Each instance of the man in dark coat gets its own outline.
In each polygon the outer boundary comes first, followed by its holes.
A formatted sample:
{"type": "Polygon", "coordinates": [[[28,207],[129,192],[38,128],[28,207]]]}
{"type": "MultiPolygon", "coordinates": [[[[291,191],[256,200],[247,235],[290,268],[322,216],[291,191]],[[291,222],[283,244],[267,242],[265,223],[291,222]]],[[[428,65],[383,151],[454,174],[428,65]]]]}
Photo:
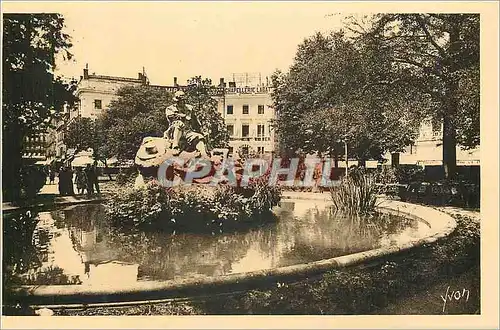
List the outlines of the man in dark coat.
{"type": "Polygon", "coordinates": [[[67,178],[67,173],[65,165],[64,167],[63,165],[59,172],[58,179],[58,187],[59,193],[62,197],[63,196],[67,195],[67,182],[66,184],[67,178]]]}
{"type": "Polygon", "coordinates": [[[93,196],[94,192],[93,186],[93,173],[92,168],[90,164],[87,164],[85,170],[84,170],[86,178],[87,188],[87,197],[89,197],[93,196]]]}

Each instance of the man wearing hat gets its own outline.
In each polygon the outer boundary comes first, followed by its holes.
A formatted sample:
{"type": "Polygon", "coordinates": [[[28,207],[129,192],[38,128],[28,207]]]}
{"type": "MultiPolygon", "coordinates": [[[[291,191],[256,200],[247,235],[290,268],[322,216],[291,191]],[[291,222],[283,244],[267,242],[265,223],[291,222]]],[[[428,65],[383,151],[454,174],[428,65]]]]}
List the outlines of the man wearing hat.
{"type": "Polygon", "coordinates": [[[188,146],[195,146],[199,156],[206,156],[205,138],[203,134],[196,132],[201,128],[201,124],[195,115],[193,106],[185,103],[185,93],[182,91],[177,91],[175,94],[173,99],[175,103],[166,108],[166,116],[170,126],[164,134],[164,138],[172,140],[172,149],[174,149],[174,155],[179,155],[181,151],[179,144],[182,138],[184,137],[188,146]]]}

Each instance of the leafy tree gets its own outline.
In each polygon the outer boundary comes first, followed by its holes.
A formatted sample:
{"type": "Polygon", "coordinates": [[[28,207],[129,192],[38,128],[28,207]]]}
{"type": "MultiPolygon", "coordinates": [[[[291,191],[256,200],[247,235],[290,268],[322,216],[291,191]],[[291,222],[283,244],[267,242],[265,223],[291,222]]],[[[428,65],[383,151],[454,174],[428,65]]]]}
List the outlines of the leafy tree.
{"type": "Polygon", "coordinates": [[[326,153],[337,159],[343,152],[343,140],[348,142],[350,156],[362,161],[371,158],[380,159],[385,152],[398,152],[416,136],[419,118],[412,112],[400,111],[422,101],[416,97],[401,97],[402,91],[408,91],[411,86],[394,76],[389,84],[380,84],[380,76],[384,75],[391,65],[385,53],[372,44],[352,41],[341,31],[326,36],[319,33],[306,40],[298,48],[294,63],[287,74],[277,72],[272,76],[274,106],[278,112],[278,117],[275,123],[280,142],[288,151],[297,151],[326,153]]]}
{"type": "Polygon", "coordinates": [[[96,129],[95,120],[91,118],[77,117],[67,126],[64,137],[64,142],[66,146],[70,148],[74,148],[77,152],[91,148],[96,149],[98,141],[96,135],[96,129]]]}
{"type": "Polygon", "coordinates": [[[77,152],[92,148],[93,152],[93,159],[102,161],[106,167],[108,166],[107,161],[113,154],[109,154],[109,148],[107,148],[105,139],[103,133],[95,119],[82,117],[77,117],[67,126],[64,138],[64,142],[67,147],[72,148],[77,152]]]}
{"type": "MultiPolygon", "coordinates": [[[[479,44],[480,18],[478,14],[380,14],[369,18],[369,24],[365,30],[360,24],[350,24],[351,28],[363,42],[376,43],[380,49],[385,49],[392,68],[385,73],[392,75],[399,74],[416,88],[419,94],[427,96],[430,100],[427,107],[421,107],[423,115],[431,117],[434,121],[436,127],[443,129],[443,164],[447,178],[454,178],[456,174],[456,148],[458,144],[466,149],[473,148],[480,144],[479,117],[479,44]]],[[[385,76],[381,76],[381,82],[385,80],[385,76]]]]}
{"type": "Polygon", "coordinates": [[[168,125],[165,115],[165,108],[172,103],[172,95],[165,90],[146,85],[139,86],[126,86],[121,88],[117,94],[118,98],[114,100],[110,103],[109,107],[101,116],[97,118],[96,127],[103,139],[103,151],[108,155],[113,155],[122,160],[134,159],[137,151],[144,137],[149,136],[162,136],[168,125]]]}
{"type": "Polygon", "coordinates": [[[2,137],[3,157],[3,188],[4,198],[11,200],[19,200],[23,189],[20,177],[22,173],[23,163],[22,159],[24,138],[47,132],[53,117],[60,111],[65,103],[73,103],[76,99],[73,94],[75,83],[66,83],[59,77],[54,76],[56,54],[62,55],[66,59],[70,59],[71,55],[68,50],[72,46],[69,35],[63,32],[64,24],[64,18],[57,14],[3,14],[3,77],[2,100],[2,137]]]}
{"type": "Polygon", "coordinates": [[[210,95],[214,87],[210,79],[204,79],[200,76],[196,76],[188,81],[188,87],[186,91],[188,103],[194,106],[196,114],[202,126],[201,130],[206,133],[207,145],[208,149],[215,148],[228,148],[229,134],[221,114],[217,111],[218,102],[210,95]]]}

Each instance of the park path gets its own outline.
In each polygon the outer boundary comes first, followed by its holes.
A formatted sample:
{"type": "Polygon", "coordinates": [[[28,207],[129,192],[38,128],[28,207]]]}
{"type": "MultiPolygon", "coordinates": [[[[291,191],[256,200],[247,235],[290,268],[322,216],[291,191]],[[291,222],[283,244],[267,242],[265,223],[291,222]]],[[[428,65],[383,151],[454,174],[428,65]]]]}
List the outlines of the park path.
{"type": "MultiPolygon", "coordinates": [[[[23,208],[24,209],[34,206],[55,205],[69,205],[86,203],[90,202],[101,201],[106,195],[109,191],[107,182],[100,180],[101,196],[95,196],[88,199],[85,195],[81,195],[75,194],[74,196],[60,196],[58,188],[58,178],[56,177],[54,184],[46,183],[39,192],[36,200],[33,204],[28,207],[20,207],[14,206],[7,202],[2,203],[2,212],[9,212],[23,208]]],[[[74,183],[74,189],[75,193],[77,192],[77,188],[74,183]]]]}

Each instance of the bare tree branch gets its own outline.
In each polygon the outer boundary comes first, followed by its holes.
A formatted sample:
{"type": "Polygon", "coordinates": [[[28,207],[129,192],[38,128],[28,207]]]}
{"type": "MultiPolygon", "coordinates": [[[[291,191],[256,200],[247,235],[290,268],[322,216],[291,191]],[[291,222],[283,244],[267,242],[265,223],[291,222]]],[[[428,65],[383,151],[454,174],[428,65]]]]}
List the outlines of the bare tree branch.
{"type": "Polygon", "coordinates": [[[447,56],[446,52],[443,48],[439,46],[430,33],[426,26],[425,22],[419,14],[416,14],[414,17],[416,18],[417,22],[427,37],[430,43],[434,46],[441,56],[442,58],[446,58],[447,56]]]}

